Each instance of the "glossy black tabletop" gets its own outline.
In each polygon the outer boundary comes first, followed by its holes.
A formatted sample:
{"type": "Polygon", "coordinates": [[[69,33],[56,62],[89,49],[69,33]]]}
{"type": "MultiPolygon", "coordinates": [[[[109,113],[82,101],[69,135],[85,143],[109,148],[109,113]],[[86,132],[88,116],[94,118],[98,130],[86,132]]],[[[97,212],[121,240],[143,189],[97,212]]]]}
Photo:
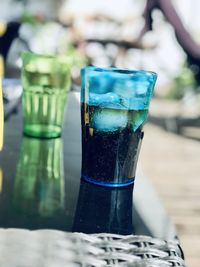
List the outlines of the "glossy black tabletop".
{"type": "MultiPolygon", "coordinates": [[[[40,139],[23,136],[22,131],[22,116],[21,105],[18,106],[17,112],[11,115],[5,122],[5,129],[4,148],[0,155],[0,228],[54,229],[90,233],[109,232],[107,233],[129,234],[133,233],[151,235],[162,238],[169,238],[169,233],[168,229],[164,230],[166,225],[166,221],[163,216],[163,224],[159,225],[152,213],[146,220],[145,216],[141,216],[143,208],[135,207],[133,199],[133,190],[132,186],[127,186],[123,188],[109,188],[97,186],[81,181],[81,140],[80,117],[80,109],[78,99],[78,93],[70,93],[67,104],[63,132],[61,138],[49,139],[40,139]],[[159,229],[162,228],[161,235],[159,229]],[[154,230],[158,228],[158,233],[154,230]]],[[[157,201],[150,203],[146,200],[147,210],[156,209],[157,201]]],[[[143,189],[137,189],[140,190],[139,195],[144,194],[143,189]]],[[[136,203],[143,202],[139,197],[136,203]]],[[[171,238],[174,234],[170,232],[171,238]]],[[[141,203],[144,207],[146,203],[141,203]]],[[[158,209],[158,213],[163,213],[158,209]]]]}

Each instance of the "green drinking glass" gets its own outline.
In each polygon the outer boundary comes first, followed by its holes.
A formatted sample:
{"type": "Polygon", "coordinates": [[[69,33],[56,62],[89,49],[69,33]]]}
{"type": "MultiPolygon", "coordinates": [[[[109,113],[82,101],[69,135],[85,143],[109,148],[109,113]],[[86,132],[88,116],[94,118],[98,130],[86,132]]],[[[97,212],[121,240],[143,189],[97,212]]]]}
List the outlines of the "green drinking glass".
{"type": "Polygon", "coordinates": [[[69,59],[65,56],[60,56],[42,55],[29,52],[22,53],[22,74],[23,96],[23,130],[24,134],[34,137],[53,138],[61,136],[65,105],[67,100],[67,96],[70,88],[70,66],[69,59]]]}

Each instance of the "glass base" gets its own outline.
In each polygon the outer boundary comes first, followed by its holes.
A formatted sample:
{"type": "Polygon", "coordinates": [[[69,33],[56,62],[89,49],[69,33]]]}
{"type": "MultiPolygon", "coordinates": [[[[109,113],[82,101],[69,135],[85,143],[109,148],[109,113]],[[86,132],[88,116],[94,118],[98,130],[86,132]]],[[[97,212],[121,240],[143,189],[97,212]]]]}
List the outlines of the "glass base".
{"type": "Polygon", "coordinates": [[[127,186],[132,185],[134,184],[135,178],[130,179],[129,181],[117,183],[113,183],[104,181],[98,181],[86,176],[82,176],[81,179],[87,182],[91,183],[95,185],[106,187],[110,187],[114,188],[123,187],[127,186]]]}
{"type": "Polygon", "coordinates": [[[38,124],[34,124],[32,125],[28,125],[24,126],[24,127],[23,131],[25,135],[33,137],[44,138],[53,138],[60,137],[61,135],[61,127],[52,125],[44,125],[38,124]]]}

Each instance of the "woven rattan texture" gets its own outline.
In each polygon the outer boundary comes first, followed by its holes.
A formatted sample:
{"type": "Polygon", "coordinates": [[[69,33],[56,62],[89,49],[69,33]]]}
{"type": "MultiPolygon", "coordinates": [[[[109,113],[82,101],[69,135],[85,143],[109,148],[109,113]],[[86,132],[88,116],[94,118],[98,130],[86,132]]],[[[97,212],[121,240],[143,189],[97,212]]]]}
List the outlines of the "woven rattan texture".
{"type": "Polygon", "coordinates": [[[154,267],[185,266],[180,247],[176,242],[167,242],[146,236],[135,236],[133,235],[125,236],[109,234],[95,234],[91,235],[79,233],[65,233],[60,231],[48,230],[40,230],[34,231],[15,229],[0,229],[0,267],[76,267],[80,266],[87,267],[121,266],[134,267],[154,267]]]}

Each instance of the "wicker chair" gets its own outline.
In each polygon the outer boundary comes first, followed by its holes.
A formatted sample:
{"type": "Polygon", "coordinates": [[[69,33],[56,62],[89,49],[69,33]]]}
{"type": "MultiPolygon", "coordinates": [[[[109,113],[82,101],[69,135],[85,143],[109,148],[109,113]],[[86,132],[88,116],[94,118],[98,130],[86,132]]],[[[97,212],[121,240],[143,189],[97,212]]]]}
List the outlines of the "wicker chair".
{"type": "Polygon", "coordinates": [[[80,266],[87,267],[123,266],[132,267],[168,267],[173,266],[186,267],[183,258],[183,254],[178,242],[174,241],[165,241],[147,236],[128,235],[124,236],[104,233],[98,234],[70,233],[52,230],[42,230],[32,231],[20,229],[0,229],[0,267],[76,267],[80,266]]]}

